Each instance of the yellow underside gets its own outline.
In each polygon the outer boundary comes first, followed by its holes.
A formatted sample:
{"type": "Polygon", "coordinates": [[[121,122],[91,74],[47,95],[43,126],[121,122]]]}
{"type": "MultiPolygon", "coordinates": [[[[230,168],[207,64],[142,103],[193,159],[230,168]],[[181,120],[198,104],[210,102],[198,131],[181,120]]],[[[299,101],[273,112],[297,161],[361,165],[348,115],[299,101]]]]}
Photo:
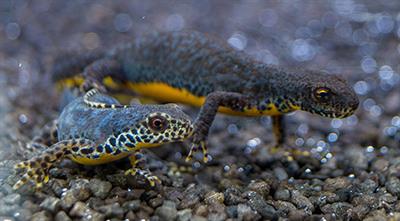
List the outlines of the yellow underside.
{"type": "MultiPolygon", "coordinates": [[[[104,164],[118,160],[119,160],[126,157],[130,155],[131,153],[128,152],[124,152],[117,155],[109,154],[105,153],[100,156],[99,158],[95,159],[91,159],[84,157],[79,157],[73,156],[69,158],[72,160],[80,164],[89,165],[97,165],[104,164]]],[[[147,148],[159,146],[161,144],[156,144],[140,143],[134,148],[139,150],[143,148],[147,148]]]]}
{"type": "MultiPolygon", "coordinates": [[[[180,89],[172,87],[164,83],[159,82],[145,83],[131,83],[121,86],[129,89],[142,96],[153,99],[160,102],[165,102],[180,103],[198,107],[200,107],[204,104],[206,97],[202,96],[201,97],[194,95],[185,89],[180,89]]],[[[244,116],[282,115],[274,104],[270,104],[265,111],[261,111],[254,107],[246,109],[242,112],[235,111],[229,108],[225,107],[220,107],[217,111],[226,114],[244,116]]],[[[83,78],[79,77],[75,77],[71,78],[65,79],[58,83],[58,88],[67,87],[71,87],[79,85],[83,83],[83,78]]],[[[103,82],[106,86],[110,88],[117,89],[121,87],[109,77],[108,77],[103,80],[103,82]]],[[[122,102],[126,101],[127,98],[126,95],[121,95],[117,94],[113,96],[115,96],[122,102]]],[[[296,106],[292,106],[291,109],[293,110],[297,110],[300,108],[296,106]]]]}

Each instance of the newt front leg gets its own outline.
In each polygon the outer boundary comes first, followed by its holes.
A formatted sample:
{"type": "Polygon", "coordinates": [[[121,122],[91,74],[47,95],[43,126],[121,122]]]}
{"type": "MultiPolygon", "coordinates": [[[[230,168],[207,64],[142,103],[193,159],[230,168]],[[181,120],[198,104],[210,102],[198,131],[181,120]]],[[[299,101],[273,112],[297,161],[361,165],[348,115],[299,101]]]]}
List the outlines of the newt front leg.
{"type": "Polygon", "coordinates": [[[194,124],[194,131],[192,137],[192,145],[189,153],[185,161],[190,161],[192,158],[194,153],[201,149],[203,153],[203,161],[206,162],[208,161],[208,153],[206,145],[206,141],[211,125],[220,106],[230,108],[235,111],[243,111],[247,104],[247,100],[245,96],[239,93],[218,91],[209,94],[206,99],[194,124]]]}
{"type": "Polygon", "coordinates": [[[155,186],[156,183],[161,183],[160,179],[157,176],[153,175],[152,174],[149,170],[145,170],[140,168],[145,162],[145,160],[143,154],[139,151],[137,151],[129,157],[130,163],[132,167],[132,168],[125,171],[125,175],[130,175],[134,176],[137,174],[144,176],[147,181],[148,181],[151,187],[155,186]]]}

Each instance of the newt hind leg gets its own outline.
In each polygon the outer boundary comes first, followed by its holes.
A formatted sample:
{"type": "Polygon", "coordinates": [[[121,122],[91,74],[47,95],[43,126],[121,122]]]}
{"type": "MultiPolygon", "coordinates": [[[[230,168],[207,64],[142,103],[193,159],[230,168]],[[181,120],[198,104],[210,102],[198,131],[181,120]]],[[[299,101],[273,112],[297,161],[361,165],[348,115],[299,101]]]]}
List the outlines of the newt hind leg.
{"type": "Polygon", "coordinates": [[[85,139],[73,139],[61,141],[55,144],[48,148],[48,149],[38,156],[26,161],[24,161],[15,165],[15,169],[25,169],[26,171],[20,180],[16,182],[13,188],[18,189],[27,182],[31,181],[35,184],[36,188],[42,188],[43,184],[48,182],[49,178],[48,174],[48,170],[55,164],[60,161],[64,158],[73,155],[77,151],[83,148],[92,146],[93,142],[89,140],[85,139]]]}
{"type": "Polygon", "coordinates": [[[284,128],[285,123],[283,115],[279,115],[275,116],[272,116],[272,121],[273,131],[275,138],[275,146],[271,149],[271,153],[274,154],[279,153],[277,152],[283,151],[284,157],[285,155],[288,161],[293,161],[294,157],[305,156],[310,156],[310,152],[306,150],[302,150],[298,148],[285,146],[285,142],[286,134],[284,128]]]}

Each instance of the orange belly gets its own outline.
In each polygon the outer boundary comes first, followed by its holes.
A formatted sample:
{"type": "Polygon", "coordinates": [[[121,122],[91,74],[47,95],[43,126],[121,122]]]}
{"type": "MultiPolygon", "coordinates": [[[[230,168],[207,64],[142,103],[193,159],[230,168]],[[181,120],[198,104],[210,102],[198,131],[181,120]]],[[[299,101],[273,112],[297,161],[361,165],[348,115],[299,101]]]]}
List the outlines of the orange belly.
{"type": "MultiPolygon", "coordinates": [[[[150,98],[160,102],[165,102],[180,103],[189,105],[197,107],[201,107],[204,103],[207,97],[201,96],[197,96],[188,91],[189,90],[176,88],[161,82],[136,83],[130,82],[126,84],[122,85],[118,84],[109,77],[108,77],[103,80],[104,85],[109,88],[116,89],[123,87],[128,89],[144,97],[150,98]]],[[[231,108],[223,107],[219,107],[218,112],[226,114],[244,116],[262,116],[267,115],[272,116],[277,115],[281,115],[282,113],[278,111],[277,107],[273,104],[269,104],[266,110],[262,111],[254,107],[246,109],[242,112],[232,110],[231,108]]],[[[64,79],[58,83],[58,87],[70,87],[80,85],[83,81],[83,77],[74,77],[72,78],[64,79]]],[[[114,94],[120,101],[127,101],[127,98],[131,98],[131,96],[127,96],[124,94],[114,94]]],[[[292,110],[297,110],[300,108],[293,105],[292,110]]]]}

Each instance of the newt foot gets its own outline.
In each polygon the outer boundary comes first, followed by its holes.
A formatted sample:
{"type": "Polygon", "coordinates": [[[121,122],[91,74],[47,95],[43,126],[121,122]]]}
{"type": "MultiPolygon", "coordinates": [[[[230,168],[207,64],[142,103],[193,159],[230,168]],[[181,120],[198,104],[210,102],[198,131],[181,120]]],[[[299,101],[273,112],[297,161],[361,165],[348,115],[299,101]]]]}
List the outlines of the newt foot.
{"type": "Polygon", "coordinates": [[[151,174],[151,172],[147,170],[144,170],[136,168],[132,168],[125,171],[125,175],[130,175],[135,176],[137,174],[144,176],[147,181],[148,181],[151,187],[153,187],[157,184],[155,183],[161,184],[161,180],[156,176],[151,174]]]}

